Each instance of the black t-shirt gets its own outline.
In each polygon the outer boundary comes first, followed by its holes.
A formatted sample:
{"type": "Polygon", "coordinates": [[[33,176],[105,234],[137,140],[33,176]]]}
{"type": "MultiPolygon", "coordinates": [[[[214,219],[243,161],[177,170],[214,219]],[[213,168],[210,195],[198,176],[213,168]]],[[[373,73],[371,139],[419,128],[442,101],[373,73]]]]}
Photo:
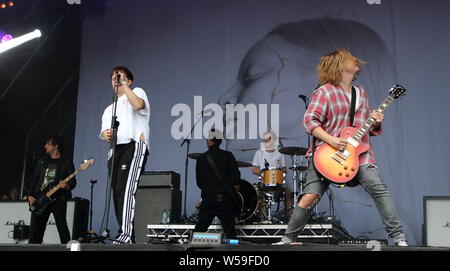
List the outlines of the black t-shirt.
{"type": "Polygon", "coordinates": [[[231,152],[223,150],[217,147],[211,147],[207,152],[203,153],[201,157],[197,160],[196,169],[196,178],[198,187],[202,190],[201,193],[203,199],[211,198],[215,198],[218,193],[222,193],[224,196],[229,198],[229,193],[227,193],[223,187],[222,182],[217,178],[206,157],[206,154],[209,153],[216,166],[216,167],[223,179],[232,189],[234,191],[233,185],[237,185],[240,184],[240,175],[235,158],[231,152]]]}
{"type": "MultiPolygon", "coordinates": [[[[26,194],[32,196],[36,197],[42,193],[43,191],[47,191],[58,184],[62,180],[63,180],[75,171],[73,163],[63,158],[54,159],[47,157],[38,161],[36,167],[35,171],[27,186],[26,194]]],[[[71,191],[76,185],[76,180],[74,176],[68,183],[71,189],[69,190],[61,189],[54,195],[59,196],[63,195],[67,198],[72,198],[71,191]]]]}

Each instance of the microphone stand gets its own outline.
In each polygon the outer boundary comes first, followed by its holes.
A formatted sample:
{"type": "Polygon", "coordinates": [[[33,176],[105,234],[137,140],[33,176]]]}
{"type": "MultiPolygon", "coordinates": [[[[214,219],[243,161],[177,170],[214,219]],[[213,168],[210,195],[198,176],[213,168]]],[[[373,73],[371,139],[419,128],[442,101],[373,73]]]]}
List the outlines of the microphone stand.
{"type": "MultiPolygon", "coordinates": [[[[305,110],[307,110],[309,105],[309,98],[304,95],[299,95],[299,96],[303,101],[305,104],[305,110]]],[[[311,136],[310,134],[306,133],[307,134],[308,142],[308,151],[311,147],[311,136]]],[[[314,211],[317,215],[317,210],[318,208],[317,203],[314,208],[315,209],[314,211]]],[[[303,177],[303,172],[301,172],[301,178],[303,181],[304,175],[303,177]]],[[[315,147],[313,146],[312,146],[313,149],[315,147]]],[[[313,163],[313,161],[310,162],[313,163]]],[[[318,85],[317,88],[319,87],[318,85]]],[[[305,179],[304,181],[306,181],[305,179]]],[[[302,189],[303,191],[303,188],[302,189]]]]}
{"type": "MultiPolygon", "coordinates": [[[[305,105],[305,110],[307,110],[309,105],[308,100],[309,100],[308,97],[307,97],[304,95],[299,95],[299,98],[302,99],[305,105]]],[[[308,143],[308,149],[310,148],[311,144],[310,134],[307,133],[308,143]]]]}
{"type": "Polygon", "coordinates": [[[103,244],[104,243],[101,239],[93,229],[92,227],[93,209],[93,192],[95,183],[97,183],[97,180],[95,179],[91,179],[93,180],[90,180],[91,185],[90,188],[90,203],[89,210],[89,229],[87,232],[87,233],[86,237],[78,239],[82,243],[89,243],[95,240],[95,242],[99,242],[100,240],[103,244]]]}
{"type": "MultiPolygon", "coordinates": [[[[304,178],[304,173],[302,170],[298,176],[297,167],[297,163],[298,163],[297,159],[297,155],[292,155],[291,158],[292,162],[294,166],[294,176],[293,174],[294,187],[293,191],[294,197],[294,203],[293,207],[295,207],[297,204],[299,194],[303,194],[303,186],[305,181],[304,178]],[[297,185],[300,184],[299,186],[300,190],[300,193],[297,192],[297,185]]],[[[309,98],[304,95],[299,95],[299,98],[302,99],[305,104],[305,109],[306,111],[309,105],[308,103],[308,99],[309,98]]],[[[308,139],[308,151],[310,147],[310,136],[307,132],[306,134],[308,139]]],[[[300,161],[302,162],[303,161],[302,157],[300,157],[300,161]]]]}
{"type": "Polygon", "coordinates": [[[117,141],[117,130],[119,126],[119,122],[117,121],[117,117],[116,113],[118,97],[118,89],[120,85],[120,75],[118,72],[116,75],[116,82],[115,86],[113,90],[113,104],[111,122],[111,130],[110,149],[108,154],[109,162],[107,184],[107,189],[105,207],[102,224],[101,231],[102,243],[104,239],[110,239],[110,229],[108,228],[109,222],[109,218],[112,184],[113,175],[115,167],[115,156],[117,141]]]}
{"type": "Polygon", "coordinates": [[[186,152],[185,165],[185,172],[184,191],[184,205],[183,214],[181,219],[184,223],[188,218],[187,217],[186,207],[187,193],[187,182],[188,174],[189,156],[188,158],[190,148],[191,140],[192,135],[193,131],[199,122],[203,117],[204,111],[201,112],[201,117],[195,122],[191,129],[189,133],[183,140],[180,146],[181,148],[186,142],[187,144],[186,152]]]}

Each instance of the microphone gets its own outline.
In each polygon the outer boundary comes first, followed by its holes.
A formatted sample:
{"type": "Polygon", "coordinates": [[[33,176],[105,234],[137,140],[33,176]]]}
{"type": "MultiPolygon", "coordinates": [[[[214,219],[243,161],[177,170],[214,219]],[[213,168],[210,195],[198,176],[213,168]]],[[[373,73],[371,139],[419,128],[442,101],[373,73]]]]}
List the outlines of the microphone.
{"type": "Polygon", "coordinates": [[[306,103],[308,99],[308,97],[304,95],[299,95],[298,97],[304,101],[306,103]]]}
{"type": "Polygon", "coordinates": [[[120,74],[118,71],[116,74],[116,81],[117,85],[121,85],[120,80],[121,75],[120,74]]]}
{"type": "Polygon", "coordinates": [[[264,158],[265,164],[264,162],[265,168],[266,169],[270,168],[269,167],[269,164],[266,159],[267,158],[264,158]]]}

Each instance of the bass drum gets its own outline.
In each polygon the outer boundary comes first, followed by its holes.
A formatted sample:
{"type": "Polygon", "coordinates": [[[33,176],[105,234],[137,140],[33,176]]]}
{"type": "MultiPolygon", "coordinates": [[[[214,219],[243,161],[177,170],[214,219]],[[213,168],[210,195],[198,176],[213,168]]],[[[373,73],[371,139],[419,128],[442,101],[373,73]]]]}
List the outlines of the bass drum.
{"type": "Polygon", "coordinates": [[[249,182],[245,180],[241,180],[239,196],[240,196],[243,203],[243,207],[240,214],[238,218],[238,223],[245,223],[254,222],[259,220],[265,209],[264,200],[262,196],[254,186],[249,182]]]}

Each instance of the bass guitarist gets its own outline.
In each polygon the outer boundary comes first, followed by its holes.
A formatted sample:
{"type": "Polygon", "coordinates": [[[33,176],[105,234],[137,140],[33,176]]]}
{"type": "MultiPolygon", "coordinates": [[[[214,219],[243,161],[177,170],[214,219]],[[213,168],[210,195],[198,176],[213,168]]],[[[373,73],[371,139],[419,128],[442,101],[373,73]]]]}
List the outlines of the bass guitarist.
{"type": "MultiPolygon", "coordinates": [[[[363,62],[344,49],[339,49],[322,57],[317,69],[320,87],[313,92],[310,104],[304,116],[304,126],[307,132],[314,136],[314,151],[319,146],[325,143],[340,151],[346,150],[347,141],[339,137],[341,130],[346,127],[351,126],[358,128],[369,118],[374,118],[375,122],[369,131],[372,136],[381,134],[381,123],[383,119],[383,114],[377,111],[370,112],[367,94],[362,86],[353,85],[354,80],[363,62]],[[350,112],[352,103],[354,107],[353,122],[351,122],[350,112]]],[[[380,178],[371,147],[367,152],[363,153],[359,156],[359,169],[354,181],[359,182],[373,199],[386,230],[396,246],[407,246],[407,240],[393,202],[390,197],[387,187],[380,178]]],[[[315,169],[311,157],[314,153],[312,147],[306,155],[309,159],[309,165],[304,189],[299,201],[295,207],[286,231],[280,242],[274,244],[280,245],[293,243],[310,218],[311,210],[328,188],[330,182],[319,175],[315,169]]],[[[370,146],[369,134],[362,136],[362,143],[370,146]]]]}
{"type": "Polygon", "coordinates": [[[72,178],[69,182],[65,183],[62,180],[74,172],[74,166],[72,162],[63,158],[61,154],[62,144],[58,137],[49,137],[45,142],[44,149],[48,156],[38,161],[34,174],[27,185],[27,199],[30,206],[34,204],[39,196],[43,194],[47,191],[56,186],[63,188],[53,195],[56,200],[44,209],[43,214],[32,213],[31,215],[29,244],[41,244],[42,242],[48,220],[52,212],[55,220],[61,243],[64,244],[68,243],[71,239],[69,230],[66,219],[67,200],[72,198],[71,191],[76,185],[76,179],[72,178]]]}

